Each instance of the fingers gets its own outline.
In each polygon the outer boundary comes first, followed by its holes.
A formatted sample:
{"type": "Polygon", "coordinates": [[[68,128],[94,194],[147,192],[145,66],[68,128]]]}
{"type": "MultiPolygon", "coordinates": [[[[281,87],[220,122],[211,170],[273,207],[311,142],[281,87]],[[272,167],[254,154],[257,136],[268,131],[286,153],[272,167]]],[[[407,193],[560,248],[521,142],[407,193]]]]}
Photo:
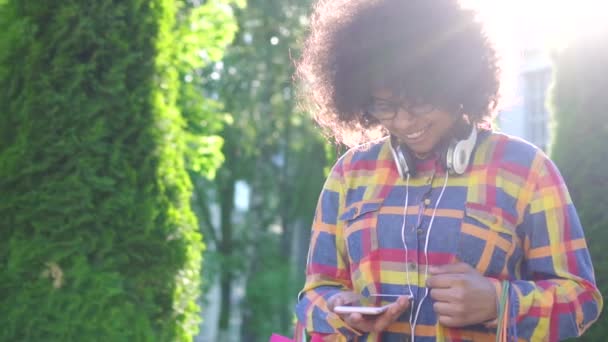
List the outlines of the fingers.
{"type": "Polygon", "coordinates": [[[433,275],[428,278],[426,282],[427,287],[434,289],[440,289],[438,288],[446,289],[454,287],[460,284],[463,280],[462,274],[436,274],[438,275],[433,275]]]}
{"type": "Polygon", "coordinates": [[[395,319],[402,313],[409,309],[411,302],[411,297],[409,296],[400,296],[395,303],[391,304],[387,312],[395,316],[395,319]]]}
{"type": "Polygon", "coordinates": [[[358,301],[361,297],[360,295],[350,291],[345,291],[336,294],[329,298],[327,302],[328,307],[330,311],[333,311],[334,307],[338,306],[345,305],[358,301]]]}
{"type": "Polygon", "coordinates": [[[401,314],[410,308],[410,296],[400,296],[396,302],[390,305],[388,310],[382,314],[378,315],[362,315],[358,313],[354,313],[342,316],[343,320],[350,326],[358,330],[368,332],[379,332],[384,330],[391,324],[397,320],[401,314]]]}
{"type": "Polygon", "coordinates": [[[437,316],[438,322],[445,326],[452,327],[462,326],[462,321],[468,315],[461,299],[462,297],[462,292],[457,288],[452,288],[450,289],[433,289],[431,292],[431,296],[434,300],[433,309],[437,316]]]}
{"type": "Polygon", "coordinates": [[[442,325],[449,327],[462,327],[476,322],[473,314],[467,310],[462,303],[438,302],[433,303],[433,309],[435,312],[437,317],[437,321],[442,325]]]}
{"type": "Polygon", "coordinates": [[[401,314],[409,309],[411,301],[409,296],[400,296],[395,303],[391,304],[388,310],[377,319],[374,325],[374,331],[383,331],[387,327],[398,319],[401,314]]]}
{"type": "Polygon", "coordinates": [[[433,304],[433,308],[438,317],[440,316],[461,317],[465,313],[463,307],[457,304],[445,302],[436,302],[433,304]]]}
{"type": "Polygon", "coordinates": [[[455,328],[464,326],[464,325],[458,318],[454,316],[438,315],[437,319],[440,324],[446,327],[448,327],[455,328]]]}
{"type": "Polygon", "coordinates": [[[443,274],[454,274],[467,273],[476,270],[468,264],[463,262],[456,262],[456,263],[440,265],[432,266],[429,267],[429,271],[432,275],[443,274]]]}
{"type": "Polygon", "coordinates": [[[496,302],[496,291],[492,282],[488,279],[475,272],[470,272],[465,274],[461,273],[457,274],[438,274],[431,276],[428,280],[427,285],[431,288],[430,295],[434,301],[433,308],[440,324],[450,327],[458,327],[485,322],[495,318],[497,315],[496,302]]]}
{"type": "Polygon", "coordinates": [[[464,296],[464,292],[459,288],[453,288],[447,289],[435,288],[430,291],[430,295],[433,300],[437,302],[461,302],[464,296]]]}

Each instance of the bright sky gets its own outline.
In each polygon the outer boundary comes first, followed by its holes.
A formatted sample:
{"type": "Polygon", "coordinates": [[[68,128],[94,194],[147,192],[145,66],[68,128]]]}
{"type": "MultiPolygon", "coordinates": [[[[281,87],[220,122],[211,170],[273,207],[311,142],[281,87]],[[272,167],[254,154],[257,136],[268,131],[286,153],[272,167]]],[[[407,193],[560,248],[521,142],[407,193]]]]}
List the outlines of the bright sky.
{"type": "Polygon", "coordinates": [[[483,17],[493,25],[497,25],[496,30],[507,30],[508,34],[515,35],[516,39],[530,39],[540,44],[558,48],[565,46],[572,37],[585,32],[592,32],[608,25],[606,15],[608,11],[608,0],[460,0],[466,6],[472,6],[480,10],[483,17]]]}

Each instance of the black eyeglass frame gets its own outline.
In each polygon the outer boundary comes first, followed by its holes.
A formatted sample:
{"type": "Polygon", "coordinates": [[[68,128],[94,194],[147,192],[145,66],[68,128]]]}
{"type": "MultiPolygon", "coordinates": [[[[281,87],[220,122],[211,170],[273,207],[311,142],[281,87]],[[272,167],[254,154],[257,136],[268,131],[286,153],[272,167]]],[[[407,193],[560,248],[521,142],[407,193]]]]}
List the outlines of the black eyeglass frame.
{"type": "Polygon", "coordinates": [[[364,116],[374,119],[381,122],[389,121],[393,120],[401,109],[414,116],[424,116],[438,109],[438,106],[422,101],[406,104],[408,102],[402,99],[396,100],[375,99],[373,97],[364,110],[364,116]],[[383,109],[381,111],[377,108],[379,103],[381,104],[383,109]]]}

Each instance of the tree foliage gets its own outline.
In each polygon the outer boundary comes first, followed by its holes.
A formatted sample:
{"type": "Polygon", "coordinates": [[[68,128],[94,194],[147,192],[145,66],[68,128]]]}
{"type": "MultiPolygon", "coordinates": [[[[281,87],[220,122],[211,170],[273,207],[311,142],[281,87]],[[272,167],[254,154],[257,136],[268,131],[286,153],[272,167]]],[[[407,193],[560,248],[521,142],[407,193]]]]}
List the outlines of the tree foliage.
{"type": "Polygon", "coordinates": [[[230,40],[235,28],[221,9],[221,1],[209,1],[203,7],[170,0],[90,1],[75,0],[38,2],[3,0],[0,4],[0,191],[0,326],[0,341],[73,341],[93,340],[116,341],[159,341],[190,340],[197,330],[200,312],[195,302],[199,292],[202,241],[190,204],[192,187],[185,167],[210,175],[219,163],[220,140],[200,137],[201,131],[220,130],[212,116],[201,117],[202,105],[213,105],[196,100],[183,77],[189,72],[221,56],[222,43],[230,40]],[[204,14],[209,14],[209,20],[199,21],[204,14]]]}
{"type": "MultiPolygon", "coordinates": [[[[216,260],[216,266],[210,266],[206,269],[217,271],[222,292],[219,328],[224,334],[229,328],[229,319],[239,311],[232,310],[231,300],[235,284],[245,281],[245,297],[242,303],[242,333],[240,341],[266,341],[271,332],[282,332],[287,335],[291,332],[295,299],[303,281],[303,267],[294,267],[298,254],[292,247],[305,253],[314,209],[324,178],[325,167],[328,163],[326,145],[307,115],[299,110],[293,77],[294,68],[310,2],[290,0],[249,0],[245,9],[236,11],[239,28],[237,35],[220,63],[215,63],[201,83],[207,94],[215,94],[233,120],[222,130],[224,162],[214,182],[197,181],[197,205],[201,213],[209,212],[214,203],[219,207],[219,223],[201,220],[207,240],[212,249],[205,260],[216,260]],[[234,204],[243,198],[235,198],[236,186],[240,181],[246,183],[250,190],[246,211],[234,204]]],[[[227,337],[221,334],[218,341],[227,337]]]]}
{"type": "Polygon", "coordinates": [[[218,168],[224,160],[221,151],[223,140],[220,134],[224,124],[230,121],[229,115],[223,113],[221,103],[209,97],[202,96],[197,80],[203,76],[205,68],[221,59],[225,48],[232,40],[238,28],[231,5],[243,7],[245,3],[241,0],[211,0],[201,4],[197,2],[179,2],[179,12],[176,27],[176,38],[174,42],[174,62],[178,68],[180,85],[177,104],[186,123],[185,138],[187,146],[186,160],[188,169],[193,177],[203,177],[207,179],[213,179],[218,168]]]}
{"type": "MultiPolygon", "coordinates": [[[[608,86],[608,46],[600,43],[608,40],[608,30],[602,34],[582,38],[558,56],[556,62],[556,76],[551,95],[551,101],[556,122],[555,139],[551,153],[554,160],[562,172],[583,225],[594,264],[597,283],[602,293],[608,293],[608,261],[604,255],[605,247],[608,242],[608,211],[608,198],[605,193],[608,188],[608,148],[608,98],[604,93],[608,86]]],[[[600,319],[584,336],[583,340],[594,341],[604,340],[608,333],[608,317],[604,314],[600,319]]]]}

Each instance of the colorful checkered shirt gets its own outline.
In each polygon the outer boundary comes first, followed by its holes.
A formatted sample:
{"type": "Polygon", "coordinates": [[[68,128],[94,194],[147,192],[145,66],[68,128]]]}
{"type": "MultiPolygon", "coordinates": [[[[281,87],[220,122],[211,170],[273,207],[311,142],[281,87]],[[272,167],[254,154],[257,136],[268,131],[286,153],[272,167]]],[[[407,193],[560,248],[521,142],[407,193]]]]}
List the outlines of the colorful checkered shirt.
{"type": "MultiPolygon", "coordinates": [[[[582,228],[564,182],[555,166],[542,151],[520,139],[484,130],[480,135],[469,168],[463,176],[450,175],[445,183],[445,169],[437,158],[417,161],[417,174],[407,182],[399,175],[386,139],[352,149],[339,159],[328,178],[319,199],[312,230],[305,284],[296,307],[298,321],[310,332],[334,334],[341,340],[374,341],[408,341],[412,333],[407,312],[380,334],[359,334],[327,308],[327,299],[340,291],[352,291],[367,296],[371,294],[414,294],[413,311],[425,294],[425,265],[440,265],[458,259],[471,265],[495,284],[508,280],[510,287],[509,303],[513,311],[512,321],[520,341],[555,341],[579,335],[597,319],[603,303],[595,283],[593,269],[582,228]],[[401,234],[405,216],[405,247],[401,234]],[[404,215],[406,190],[408,194],[407,215],[404,215]],[[426,233],[430,233],[428,246],[425,254],[426,233]],[[437,201],[445,184],[445,191],[437,206],[437,201]]],[[[496,329],[482,324],[459,329],[440,326],[433,310],[433,299],[428,296],[422,301],[415,331],[415,341],[495,341],[496,329]]],[[[502,294],[498,285],[497,296],[502,294]]]]}

